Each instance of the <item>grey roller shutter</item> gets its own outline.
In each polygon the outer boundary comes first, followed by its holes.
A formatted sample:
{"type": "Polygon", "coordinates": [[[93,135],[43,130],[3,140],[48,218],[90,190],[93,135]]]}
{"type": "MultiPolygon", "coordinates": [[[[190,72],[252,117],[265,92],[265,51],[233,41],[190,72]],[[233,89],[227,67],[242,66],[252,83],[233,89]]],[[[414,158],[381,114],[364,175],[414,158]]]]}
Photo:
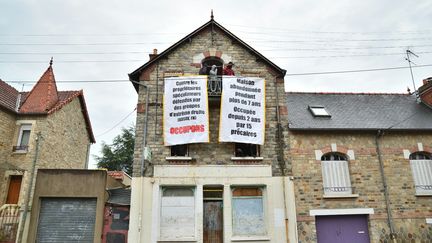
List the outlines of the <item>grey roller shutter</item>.
{"type": "Polygon", "coordinates": [[[37,239],[37,243],[50,242],[93,242],[96,214],[96,198],[42,198],[39,218],[38,222],[37,239]]]}

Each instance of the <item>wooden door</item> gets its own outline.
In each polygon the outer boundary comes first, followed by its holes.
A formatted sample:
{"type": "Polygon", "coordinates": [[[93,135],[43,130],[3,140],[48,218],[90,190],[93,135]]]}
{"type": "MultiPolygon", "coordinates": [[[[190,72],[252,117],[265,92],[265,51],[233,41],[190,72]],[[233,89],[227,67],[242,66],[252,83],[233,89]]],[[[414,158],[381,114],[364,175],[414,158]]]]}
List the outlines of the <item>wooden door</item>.
{"type": "Polygon", "coordinates": [[[223,202],[218,200],[219,201],[204,201],[204,243],[223,243],[223,207],[222,209],[223,202]]]}
{"type": "Polygon", "coordinates": [[[19,197],[22,179],[22,176],[20,175],[16,175],[18,176],[10,176],[10,179],[8,193],[7,197],[6,204],[18,204],[19,197]]]}

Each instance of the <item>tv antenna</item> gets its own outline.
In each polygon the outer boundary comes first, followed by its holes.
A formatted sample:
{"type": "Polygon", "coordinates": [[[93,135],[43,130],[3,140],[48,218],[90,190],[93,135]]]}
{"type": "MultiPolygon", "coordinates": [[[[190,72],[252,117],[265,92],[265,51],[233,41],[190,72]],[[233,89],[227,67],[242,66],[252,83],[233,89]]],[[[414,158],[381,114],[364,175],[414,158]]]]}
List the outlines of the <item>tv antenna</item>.
{"type": "Polygon", "coordinates": [[[415,54],[415,53],[408,49],[406,51],[406,56],[408,56],[404,59],[408,61],[410,71],[413,85],[414,91],[416,94],[417,96],[417,90],[416,88],[414,79],[413,74],[412,67],[411,63],[415,64],[413,65],[418,65],[416,64],[415,63],[411,61],[410,56],[412,55],[418,58],[419,58],[419,56],[415,54]]]}

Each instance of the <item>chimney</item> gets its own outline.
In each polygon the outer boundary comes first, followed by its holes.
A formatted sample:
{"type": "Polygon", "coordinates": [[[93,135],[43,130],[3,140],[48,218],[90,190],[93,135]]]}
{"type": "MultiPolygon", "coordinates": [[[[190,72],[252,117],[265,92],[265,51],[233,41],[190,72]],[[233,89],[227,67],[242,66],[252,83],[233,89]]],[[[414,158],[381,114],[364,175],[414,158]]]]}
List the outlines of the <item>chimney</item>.
{"type": "Polygon", "coordinates": [[[432,108],[432,77],[430,77],[423,80],[423,85],[420,87],[419,87],[418,91],[421,102],[432,108]]]}
{"type": "Polygon", "coordinates": [[[151,54],[149,54],[150,60],[152,60],[158,56],[157,51],[157,49],[153,49],[153,53],[151,54]]]}

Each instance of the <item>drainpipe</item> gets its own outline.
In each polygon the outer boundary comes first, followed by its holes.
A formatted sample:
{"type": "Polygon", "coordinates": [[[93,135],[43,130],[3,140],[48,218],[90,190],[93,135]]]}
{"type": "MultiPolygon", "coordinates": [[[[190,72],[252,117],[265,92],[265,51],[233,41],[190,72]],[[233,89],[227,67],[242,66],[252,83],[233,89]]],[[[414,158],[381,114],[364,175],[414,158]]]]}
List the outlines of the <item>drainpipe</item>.
{"type": "MultiPolygon", "coordinates": [[[[145,165],[145,157],[144,153],[146,148],[147,142],[148,117],[149,97],[149,88],[147,85],[141,84],[139,85],[143,86],[146,90],[146,96],[145,113],[143,135],[143,139],[141,149],[142,153],[141,157],[140,172],[141,183],[140,192],[140,201],[143,197],[144,193],[144,188],[143,181],[147,167],[143,166],[145,165]]],[[[144,202],[140,202],[140,204],[138,228],[139,232],[139,242],[141,242],[142,234],[142,224],[143,206],[144,202]]]]}
{"type": "Polygon", "coordinates": [[[286,175],[286,169],[284,156],[284,152],[282,136],[283,136],[282,129],[280,114],[279,100],[278,87],[277,82],[275,86],[276,88],[276,105],[277,127],[278,149],[278,155],[279,166],[281,170],[282,174],[283,197],[284,205],[285,222],[286,238],[287,242],[289,242],[289,225],[288,227],[289,222],[288,215],[287,200],[288,196],[286,192],[286,181],[285,183],[286,175]]]}
{"type": "Polygon", "coordinates": [[[379,138],[383,136],[383,134],[384,134],[382,130],[378,130],[375,138],[376,148],[377,153],[380,167],[380,171],[383,185],[384,189],[384,193],[386,206],[387,214],[387,220],[390,230],[390,236],[393,241],[396,242],[396,236],[392,219],[392,213],[391,211],[387,184],[386,179],[384,172],[384,167],[382,159],[382,157],[380,149],[379,138]]]}
{"type": "Polygon", "coordinates": [[[35,174],[37,159],[38,159],[39,147],[41,138],[41,134],[39,131],[35,140],[36,142],[35,154],[30,172],[30,178],[28,182],[27,189],[26,197],[24,203],[24,207],[22,216],[21,221],[19,225],[18,236],[18,240],[16,242],[21,243],[26,222],[27,215],[28,211],[28,207],[30,199],[33,186],[33,182],[35,174]]]}

